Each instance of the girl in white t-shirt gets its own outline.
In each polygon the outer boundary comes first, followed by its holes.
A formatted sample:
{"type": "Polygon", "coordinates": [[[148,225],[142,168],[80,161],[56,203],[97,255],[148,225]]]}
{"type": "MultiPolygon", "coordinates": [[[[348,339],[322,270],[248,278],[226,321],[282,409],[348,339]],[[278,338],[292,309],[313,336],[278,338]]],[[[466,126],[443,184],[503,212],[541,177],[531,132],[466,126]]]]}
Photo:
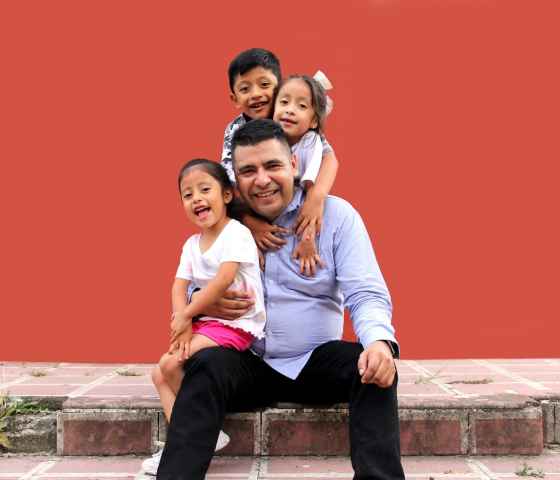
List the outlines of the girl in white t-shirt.
{"type": "MultiPolygon", "coordinates": [[[[225,169],[218,163],[203,159],[196,159],[187,163],[180,171],[178,181],[183,205],[188,219],[200,228],[201,232],[190,237],[183,246],[180,262],[172,289],[172,301],[171,344],[169,350],[161,358],[159,364],[152,373],[152,378],[160,396],[165,416],[169,423],[173,406],[184,376],[182,365],[186,359],[202,349],[221,346],[242,351],[249,348],[253,340],[264,336],[265,312],[257,248],[249,229],[228,216],[228,208],[233,198],[233,189],[225,169]],[[201,315],[230,288],[252,292],[254,305],[249,312],[234,321],[203,316],[193,323],[193,318],[201,315]],[[187,291],[191,281],[201,288],[187,304],[187,291]]],[[[144,462],[143,467],[149,473],[156,470],[161,453],[144,462]]],[[[223,448],[230,439],[221,431],[216,448],[223,448]]]]}

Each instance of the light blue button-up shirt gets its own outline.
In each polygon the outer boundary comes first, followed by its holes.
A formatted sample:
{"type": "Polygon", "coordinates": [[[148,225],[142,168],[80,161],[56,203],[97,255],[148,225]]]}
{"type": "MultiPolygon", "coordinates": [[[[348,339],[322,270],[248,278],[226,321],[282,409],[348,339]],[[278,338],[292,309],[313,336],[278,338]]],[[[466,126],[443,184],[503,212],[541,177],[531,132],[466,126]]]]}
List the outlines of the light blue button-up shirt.
{"type": "MultiPolygon", "coordinates": [[[[286,237],[287,243],[280,250],[267,252],[265,270],[262,275],[265,297],[267,320],[264,339],[255,341],[251,349],[273,368],[289,378],[295,379],[304,367],[314,349],[328,341],[341,339],[343,330],[343,318],[344,308],[348,308],[355,333],[364,348],[377,340],[387,340],[397,345],[391,320],[392,307],[389,293],[378,265],[370,239],[362,219],[354,208],[346,200],[329,195],[325,203],[323,223],[318,242],[319,253],[326,266],[322,269],[318,269],[314,277],[306,277],[299,273],[299,263],[290,258],[298,240],[294,234],[286,237]]],[[[291,230],[304,197],[302,190],[296,188],[294,197],[283,213],[273,223],[291,230]]]]}

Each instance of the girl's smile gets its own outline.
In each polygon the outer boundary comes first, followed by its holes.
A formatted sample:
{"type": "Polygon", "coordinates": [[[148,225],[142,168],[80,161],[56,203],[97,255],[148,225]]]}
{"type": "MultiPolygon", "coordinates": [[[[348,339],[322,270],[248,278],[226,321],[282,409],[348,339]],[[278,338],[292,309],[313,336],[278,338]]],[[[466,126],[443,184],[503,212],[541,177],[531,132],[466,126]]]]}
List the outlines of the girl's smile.
{"type": "Polygon", "coordinates": [[[220,231],[227,222],[226,205],[232,200],[232,192],[228,190],[224,192],[221,187],[220,183],[212,176],[200,168],[192,168],[183,178],[180,185],[182,200],[184,209],[189,220],[203,230],[215,230],[220,231]]]}
{"type": "Polygon", "coordinates": [[[316,128],[318,124],[313,106],[310,88],[304,80],[298,78],[294,78],[283,84],[278,93],[276,100],[273,119],[280,123],[291,145],[296,144],[308,130],[316,128]]]}

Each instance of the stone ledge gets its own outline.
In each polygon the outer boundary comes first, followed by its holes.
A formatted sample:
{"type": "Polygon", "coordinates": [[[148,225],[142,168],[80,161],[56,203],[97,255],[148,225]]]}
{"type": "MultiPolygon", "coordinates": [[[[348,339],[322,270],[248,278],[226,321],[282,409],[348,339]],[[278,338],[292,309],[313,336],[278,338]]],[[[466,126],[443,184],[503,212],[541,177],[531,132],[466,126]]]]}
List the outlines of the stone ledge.
{"type": "MultiPolygon", "coordinates": [[[[560,441],[560,402],[544,401],[540,404],[531,398],[517,395],[498,395],[491,397],[468,397],[451,400],[401,397],[399,407],[402,455],[539,454],[545,445],[560,441]]],[[[64,410],[33,415],[19,415],[8,419],[8,434],[17,452],[51,452],[55,450],[62,455],[119,455],[131,453],[142,455],[155,451],[158,443],[165,440],[167,428],[158,400],[138,397],[122,398],[84,398],[69,398],[57,404],[64,410]]],[[[280,402],[272,408],[250,412],[229,414],[223,429],[231,436],[232,442],[220,453],[226,455],[345,455],[349,453],[347,404],[340,404],[321,407],[280,402]]]]}

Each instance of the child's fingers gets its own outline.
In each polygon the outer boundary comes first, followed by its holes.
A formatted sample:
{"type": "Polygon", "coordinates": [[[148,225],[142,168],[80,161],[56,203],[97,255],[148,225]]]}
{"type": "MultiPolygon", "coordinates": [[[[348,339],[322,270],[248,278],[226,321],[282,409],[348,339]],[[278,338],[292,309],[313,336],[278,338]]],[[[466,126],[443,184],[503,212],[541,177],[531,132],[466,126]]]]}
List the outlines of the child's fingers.
{"type": "Polygon", "coordinates": [[[310,223],[310,219],[308,218],[303,218],[301,222],[296,226],[295,232],[298,237],[302,235],[304,231],[310,223]]]}
{"type": "Polygon", "coordinates": [[[289,229],[277,225],[273,225],[271,231],[276,234],[287,235],[291,234],[289,229]]]}
{"type": "Polygon", "coordinates": [[[325,263],[321,258],[318,253],[314,255],[314,260],[318,267],[321,268],[325,268],[325,263]]]}
{"type": "Polygon", "coordinates": [[[279,248],[286,244],[286,240],[282,238],[281,238],[276,235],[272,233],[267,233],[265,238],[273,244],[277,248],[279,248]]]}

